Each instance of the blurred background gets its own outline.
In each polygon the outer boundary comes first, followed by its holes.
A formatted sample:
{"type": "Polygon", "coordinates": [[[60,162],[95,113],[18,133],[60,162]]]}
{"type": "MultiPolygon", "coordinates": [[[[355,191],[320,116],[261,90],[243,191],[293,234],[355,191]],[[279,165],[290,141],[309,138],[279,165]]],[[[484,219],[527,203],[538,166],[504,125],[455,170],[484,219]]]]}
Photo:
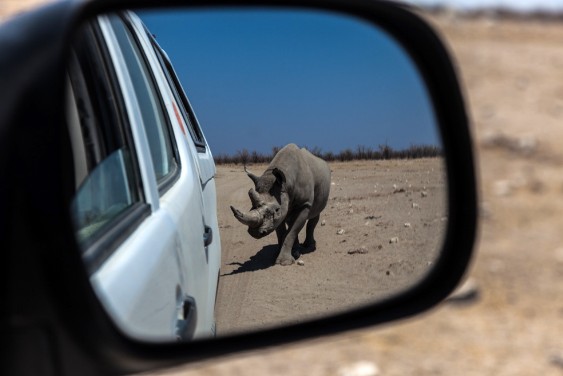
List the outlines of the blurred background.
{"type": "MultiPolygon", "coordinates": [[[[421,0],[419,13],[436,28],[452,52],[464,87],[472,124],[480,185],[480,230],[476,256],[461,291],[432,311],[413,319],[384,326],[257,352],[229,357],[164,372],[171,375],[344,375],[348,376],[395,375],[563,375],[563,215],[563,1],[526,2],[490,1],[467,2],[421,0]]],[[[0,22],[46,1],[40,0],[0,0],[0,22]]]]}

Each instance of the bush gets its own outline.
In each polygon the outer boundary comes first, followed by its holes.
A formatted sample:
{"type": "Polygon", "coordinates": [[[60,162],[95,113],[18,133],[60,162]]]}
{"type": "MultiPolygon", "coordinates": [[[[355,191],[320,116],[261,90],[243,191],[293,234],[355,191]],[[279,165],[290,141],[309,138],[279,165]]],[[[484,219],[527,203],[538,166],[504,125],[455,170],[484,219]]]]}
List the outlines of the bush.
{"type": "MultiPolygon", "coordinates": [[[[375,150],[368,146],[358,145],[354,153],[353,149],[348,148],[336,153],[329,151],[323,153],[321,147],[314,147],[310,149],[311,153],[329,162],[337,161],[370,160],[405,159],[429,158],[442,156],[442,151],[438,146],[430,145],[411,145],[409,148],[401,150],[395,150],[387,144],[378,145],[378,150],[375,150]]],[[[281,148],[278,146],[273,146],[271,155],[265,154],[261,154],[256,151],[249,152],[246,148],[236,152],[234,156],[229,156],[225,154],[220,154],[214,157],[215,164],[235,164],[262,163],[269,163],[281,148]]]]}

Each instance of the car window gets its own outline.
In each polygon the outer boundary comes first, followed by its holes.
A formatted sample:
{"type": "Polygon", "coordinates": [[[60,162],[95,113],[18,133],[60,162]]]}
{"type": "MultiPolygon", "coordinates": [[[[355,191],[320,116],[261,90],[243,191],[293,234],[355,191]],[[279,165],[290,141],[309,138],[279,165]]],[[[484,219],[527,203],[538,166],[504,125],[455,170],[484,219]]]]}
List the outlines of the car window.
{"type": "Polygon", "coordinates": [[[205,140],[197,121],[177,76],[168,57],[153,38],[151,34],[147,32],[153,44],[153,47],[168,81],[170,87],[172,88],[173,94],[187,125],[190,134],[199,152],[206,152],[206,147],[205,140]]]}
{"type": "Polygon", "coordinates": [[[150,210],[144,199],[143,189],[130,130],[123,110],[122,99],[117,88],[115,76],[108,63],[104,44],[100,41],[98,29],[93,24],[84,27],[76,38],[67,69],[69,81],[67,119],[73,154],[75,193],[70,209],[74,224],[76,237],[81,249],[88,268],[92,272],[107,258],[128,234],[134,230],[150,210]]]}
{"type": "Polygon", "coordinates": [[[120,148],[112,153],[92,170],[78,191],[72,204],[72,209],[79,242],[85,242],[129,208],[139,199],[129,182],[128,173],[130,165],[126,149],[120,148]]]}
{"type": "Polygon", "coordinates": [[[109,18],[126,63],[139,105],[148,141],[154,169],[160,192],[162,195],[178,175],[179,166],[176,148],[172,138],[172,133],[170,125],[165,114],[164,106],[162,102],[153,77],[137,41],[133,34],[118,15],[114,15],[109,18]]]}

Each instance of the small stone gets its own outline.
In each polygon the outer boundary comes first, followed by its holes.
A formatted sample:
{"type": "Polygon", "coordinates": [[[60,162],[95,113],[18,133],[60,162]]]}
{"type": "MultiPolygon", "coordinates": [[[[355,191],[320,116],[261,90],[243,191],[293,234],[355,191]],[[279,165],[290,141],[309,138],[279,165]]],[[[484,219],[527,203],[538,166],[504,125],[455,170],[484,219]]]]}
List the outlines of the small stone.
{"type": "Polygon", "coordinates": [[[333,186],[337,184],[335,182],[331,182],[332,187],[333,186]]]}
{"type": "Polygon", "coordinates": [[[462,304],[466,304],[475,302],[479,298],[480,290],[477,284],[473,278],[469,278],[450,295],[446,300],[452,303],[462,304]]]}
{"type": "Polygon", "coordinates": [[[551,364],[556,367],[557,367],[562,370],[563,370],[563,353],[559,353],[554,351],[549,357],[550,364],[551,364]]]}
{"type": "Polygon", "coordinates": [[[420,209],[420,208],[419,204],[413,202],[412,204],[412,208],[415,209],[420,209]]]}
{"type": "Polygon", "coordinates": [[[366,223],[365,221],[365,226],[369,226],[370,224],[370,223],[368,220],[366,223]]]}
{"type": "Polygon", "coordinates": [[[488,202],[482,201],[479,207],[479,214],[482,218],[486,219],[490,219],[492,216],[492,210],[490,205],[488,202]]]}
{"type": "Polygon", "coordinates": [[[429,194],[425,191],[421,191],[421,197],[427,197],[428,195],[429,194]]]}
{"type": "Polygon", "coordinates": [[[321,221],[321,226],[325,226],[326,225],[326,221],[324,220],[321,221]]]}
{"type": "Polygon", "coordinates": [[[346,366],[340,368],[337,373],[338,376],[378,376],[381,374],[379,369],[375,363],[368,361],[360,361],[353,364],[346,366]]]}
{"type": "Polygon", "coordinates": [[[393,184],[393,189],[396,190],[397,190],[397,185],[395,184],[393,184]]]}
{"type": "Polygon", "coordinates": [[[349,209],[348,214],[353,214],[354,212],[354,210],[353,209],[349,209]]]}
{"type": "Polygon", "coordinates": [[[411,224],[407,222],[408,223],[404,223],[404,227],[407,228],[411,228],[411,224]]]}
{"type": "Polygon", "coordinates": [[[545,188],[545,184],[542,181],[535,179],[529,183],[529,188],[531,192],[536,193],[541,193],[543,192],[545,188]]]}
{"type": "Polygon", "coordinates": [[[507,196],[511,194],[513,190],[513,187],[510,181],[506,180],[499,180],[495,182],[494,181],[493,190],[494,194],[497,196],[503,197],[507,196]]]}
{"type": "Polygon", "coordinates": [[[297,263],[297,265],[302,266],[306,265],[305,264],[303,260],[298,260],[297,263]]]}
{"type": "Polygon", "coordinates": [[[344,229],[340,229],[337,231],[337,235],[341,235],[345,233],[345,230],[344,229]]]}
{"type": "Polygon", "coordinates": [[[362,247],[348,251],[348,254],[352,254],[350,255],[357,254],[367,254],[368,252],[367,248],[365,247],[362,247]]]}
{"type": "Polygon", "coordinates": [[[391,238],[389,242],[390,244],[397,243],[398,243],[399,239],[398,237],[395,237],[391,238]]]}

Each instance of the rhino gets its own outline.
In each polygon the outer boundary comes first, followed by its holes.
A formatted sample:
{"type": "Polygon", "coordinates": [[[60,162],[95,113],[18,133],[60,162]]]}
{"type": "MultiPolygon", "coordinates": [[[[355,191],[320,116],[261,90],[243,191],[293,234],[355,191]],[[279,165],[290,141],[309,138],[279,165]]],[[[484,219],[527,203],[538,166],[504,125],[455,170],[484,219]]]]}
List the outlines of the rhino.
{"type": "Polygon", "coordinates": [[[295,260],[291,251],[299,245],[298,234],[307,221],[306,236],[303,246],[308,249],[315,250],[316,244],[314,237],[314,230],[319,221],[320,214],[326,206],[330,192],[331,180],[331,170],[325,161],[313,155],[309,151],[294,144],[289,144],[282,148],[275,156],[263,174],[259,177],[248,171],[245,165],[245,171],[256,187],[249,189],[249,195],[252,205],[250,211],[244,213],[230,205],[235,218],[248,227],[248,234],[257,239],[270,235],[275,229],[280,250],[275,263],[283,265],[291,265],[295,260]]]}

